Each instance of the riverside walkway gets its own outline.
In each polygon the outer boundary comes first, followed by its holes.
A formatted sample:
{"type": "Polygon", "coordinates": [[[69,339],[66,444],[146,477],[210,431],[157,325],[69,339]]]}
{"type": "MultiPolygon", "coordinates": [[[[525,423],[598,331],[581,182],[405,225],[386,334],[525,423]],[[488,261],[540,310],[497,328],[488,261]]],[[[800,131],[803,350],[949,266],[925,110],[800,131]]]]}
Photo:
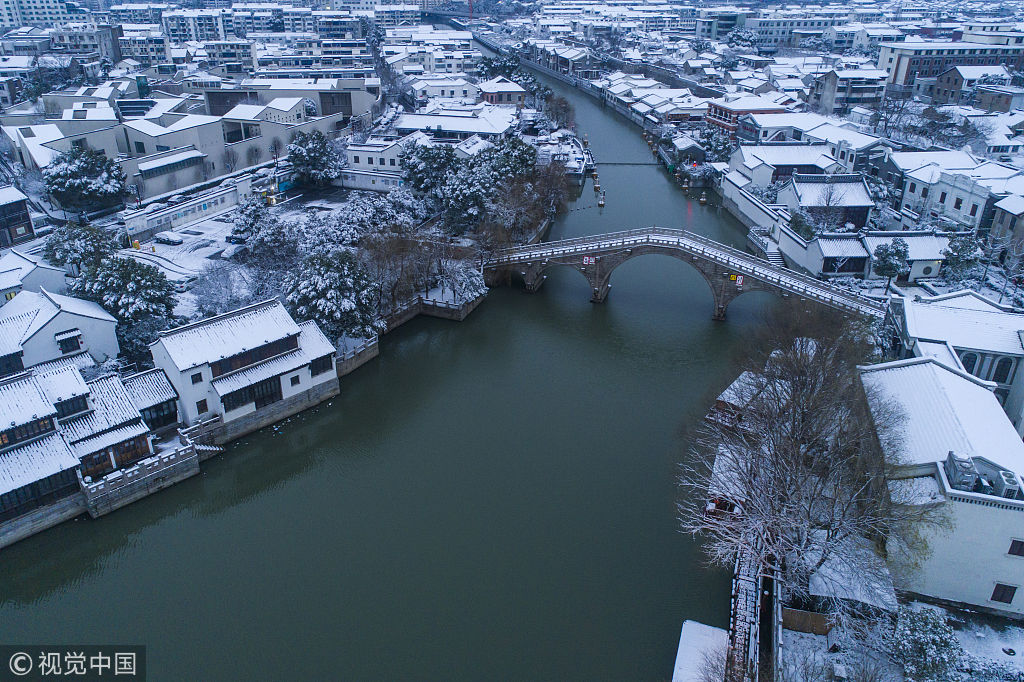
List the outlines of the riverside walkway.
{"type": "Polygon", "coordinates": [[[884,317],[885,307],[879,302],[781,266],[700,235],[681,229],[651,227],[646,228],[508,248],[497,252],[483,264],[490,285],[509,280],[512,272],[520,272],[528,291],[537,291],[544,280],[544,270],[555,265],[571,266],[581,272],[591,285],[593,302],[604,302],[609,291],[611,275],[615,268],[634,257],[649,254],[669,255],[689,263],[707,280],[714,297],[714,319],[724,319],[729,303],[743,293],[750,291],[767,291],[784,296],[795,296],[844,311],[877,318],[884,317]]]}

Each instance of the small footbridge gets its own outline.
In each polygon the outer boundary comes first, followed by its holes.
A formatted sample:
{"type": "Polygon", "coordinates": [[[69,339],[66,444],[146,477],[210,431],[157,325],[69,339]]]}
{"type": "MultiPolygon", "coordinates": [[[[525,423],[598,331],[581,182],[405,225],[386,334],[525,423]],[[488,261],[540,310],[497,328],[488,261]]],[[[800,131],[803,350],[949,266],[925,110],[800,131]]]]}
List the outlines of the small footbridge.
{"type": "Polygon", "coordinates": [[[547,268],[558,265],[574,268],[586,277],[592,289],[592,302],[599,303],[605,300],[609,291],[611,274],[621,264],[635,257],[650,254],[668,255],[690,263],[703,277],[710,287],[714,297],[714,319],[724,319],[729,302],[747,291],[767,291],[784,296],[795,296],[848,312],[879,318],[884,316],[885,306],[879,302],[778,265],[689,231],[669,228],[651,227],[641,229],[514,247],[497,252],[483,264],[489,285],[507,282],[513,272],[521,273],[528,292],[537,291],[543,282],[547,268]]]}

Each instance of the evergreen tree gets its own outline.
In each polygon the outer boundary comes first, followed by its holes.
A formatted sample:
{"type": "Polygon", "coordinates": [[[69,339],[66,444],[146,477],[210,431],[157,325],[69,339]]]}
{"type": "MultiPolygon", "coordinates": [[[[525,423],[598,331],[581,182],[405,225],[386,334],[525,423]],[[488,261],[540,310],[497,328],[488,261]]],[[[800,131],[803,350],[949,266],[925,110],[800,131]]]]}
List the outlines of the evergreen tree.
{"type": "Polygon", "coordinates": [[[296,134],[292,143],[288,145],[289,160],[292,164],[297,178],[300,183],[321,186],[338,177],[341,171],[341,163],[339,155],[329,140],[318,129],[308,133],[301,132],[296,134]]]}
{"type": "Polygon", "coordinates": [[[942,252],[945,259],[945,265],[951,276],[959,277],[966,273],[972,266],[976,264],[981,253],[981,243],[975,235],[969,234],[951,238],[947,247],[942,252]]]}
{"type": "Polygon", "coordinates": [[[263,197],[257,194],[252,194],[241,203],[235,214],[232,232],[232,236],[248,242],[261,226],[275,219],[270,212],[263,197]]]}
{"type": "Polygon", "coordinates": [[[874,251],[872,268],[878,275],[887,277],[886,292],[891,284],[892,278],[896,277],[905,269],[909,254],[909,248],[907,242],[900,237],[896,237],[889,243],[879,244],[874,251]]]}
{"type": "Polygon", "coordinates": [[[355,256],[348,250],[338,249],[333,251],[316,253],[308,257],[286,283],[286,301],[297,318],[304,320],[314,320],[325,334],[333,341],[342,336],[365,338],[375,335],[382,330],[382,323],[374,314],[372,285],[369,277],[355,256]]]}
{"type": "Polygon", "coordinates": [[[404,151],[401,157],[401,164],[406,182],[413,190],[422,194],[433,195],[444,185],[448,176],[457,171],[461,163],[451,145],[440,145],[434,146],[416,145],[404,151]]]}
{"type": "Polygon", "coordinates": [[[125,190],[126,178],[119,165],[105,156],[102,152],[85,148],[73,147],[72,149],[59,155],[43,172],[46,190],[61,205],[72,210],[79,210],[96,207],[110,206],[119,202],[125,190]]]}
{"type": "Polygon", "coordinates": [[[174,289],[164,273],[157,268],[129,257],[119,257],[113,256],[84,271],[71,286],[71,293],[76,296],[97,302],[117,320],[117,335],[122,355],[130,361],[145,365],[151,363],[147,345],[154,340],[160,330],[174,325],[173,311],[175,303],[174,289]]]}
{"type": "Polygon", "coordinates": [[[44,245],[43,255],[50,262],[59,266],[75,266],[84,270],[97,265],[116,251],[115,236],[102,227],[90,223],[80,225],[69,222],[55,227],[53,231],[47,238],[44,245]]]}

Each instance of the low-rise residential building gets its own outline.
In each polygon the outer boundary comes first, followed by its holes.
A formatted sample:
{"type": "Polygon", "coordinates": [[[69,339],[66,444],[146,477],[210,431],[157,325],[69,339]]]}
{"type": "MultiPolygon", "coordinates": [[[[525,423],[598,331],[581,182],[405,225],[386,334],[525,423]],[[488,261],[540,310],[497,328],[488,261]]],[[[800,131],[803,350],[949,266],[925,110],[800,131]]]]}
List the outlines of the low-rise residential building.
{"type": "Polygon", "coordinates": [[[490,104],[523,106],[526,91],[523,87],[503,76],[499,76],[483,82],[478,85],[481,100],[490,104]]]}
{"type": "Polygon", "coordinates": [[[986,111],[997,112],[1008,112],[1024,108],[1024,87],[1005,85],[977,85],[976,90],[974,105],[986,111]]]}
{"type": "Polygon", "coordinates": [[[38,256],[12,249],[0,256],[0,307],[22,290],[39,292],[44,289],[61,295],[66,290],[66,275],[63,269],[50,265],[38,256]]]}
{"type": "Polygon", "coordinates": [[[998,402],[1003,405],[1011,423],[1024,434],[1024,372],[1018,373],[1019,366],[1024,360],[1024,345],[1019,332],[1024,329],[1024,314],[970,291],[962,291],[937,296],[892,300],[888,315],[899,342],[899,357],[929,356],[991,384],[998,402]]]}
{"type": "Polygon", "coordinates": [[[884,96],[887,72],[876,69],[832,69],[827,73],[816,78],[810,94],[809,106],[826,115],[842,115],[847,113],[854,107],[860,106],[871,107],[876,106],[884,96]]]}
{"type": "Polygon", "coordinates": [[[218,439],[223,442],[263,427],[314,405],[338,393],[338,379],[335,367],[335,348],[313,322],[295,323],[278,300],[268,300],[227,313],[162,332],[150,348],[156,367],[162,369],[179,397],[181,418],[187,426],[215,417],[220,419],[218,439]]]}
{"type": "Polygon", "coordinates": [[[931,87],[931,99],[934,104],[972,104],[976,97],[976,90],[980,82],[990,85],[1003,84],[1009,83],[1010,75],[1003,65],[990,66],[971,66],[957,65],[936,76],[935,82],[931,87]]]}
{"type": "Polygon", "coordinates": [[[848,224],[858,229],[865,227],[875,206],[862,174],[816,174],[808,175],[794,174],[789,181],[778,193],[778,203],[786,205],[791,214],[801,210],[820,222],[835,224],[833,229],[840,229],[848,224]]]}
{"type": "Polygon", "coordinates": [[[786,107],[773,100],[757,96],[748,96],[731,99],[727,98],[709,100],[705,121],[722,129],[734,136],[739,128],[739,119],[745,115],[752,114],[782,113],[787,111],[786,107]]]}
{"type": "Polygon", "coordinates": [[[26,368],[62,358],[86,353],[98,363],[116,357],[120,351],[116,335],[116,320],[97,303],[51,293],[42,288],[39,292],[22,291],[0,308],[0,375],[16,372],[26,368]]]}
{"type": "Polygon", "coordinates": [[[833,173],[841,170],[842,166],[830,153],[828,147],[823,144],[812,145],[806,144],[780,144],[776,145],[742,145],[731,155],[729,169],[745,177],[754,186],[765,187],[777,181],[787,179],[795,173],[807,175],[814,174],[833,173]]]}
{"type": "Polygon", "coordinates": [[[1020,483],[1024,467],[1024,444],[1001,409],[991,384],[930,356],[861,367],[861,376],[873,413],[882,414],[893,405],[900,411],[899,438],[880,438],[888,458],[901,464],[888,483],[894,499],[903,504],[939,507],[951,523],[925,530],[930,555],[912,563],[903,548],[889,543],[889,560],[905,569],[897,572],[899,589],[944,603],[1012,617],[1024,615],[1024,595],[1019,593],[1024,581],[1024,540],[1021,533],[1024,504],[1020,483]]]}
{"type": "Polygon", "coordinates": [[[28,207],[28,197],[18,189],[12,186],[0,187],[0,248],[9,247],[34,238],[35,236],[28,207]]]}

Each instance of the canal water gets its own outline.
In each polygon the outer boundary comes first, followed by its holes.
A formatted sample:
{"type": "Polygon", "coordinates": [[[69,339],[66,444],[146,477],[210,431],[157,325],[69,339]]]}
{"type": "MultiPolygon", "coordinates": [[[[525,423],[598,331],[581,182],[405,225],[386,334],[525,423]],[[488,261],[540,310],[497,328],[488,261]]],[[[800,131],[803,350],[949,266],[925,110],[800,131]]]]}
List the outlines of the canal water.
{"type": "MultiPolygon", "coordinates": [[[[381,357],[343,380],[342,396],[275,429],[252,435],[204,465],[201,475],[98,520],[79,519],[0,551],[0,643],[126,643],[147,645],[151,680],[332,679],[495,680],[662,680],[670,678],[680,625],[686,618],[727,626],[729,575],[706,569],[697,543],[676,531],[674,476],[687,448],[686,435],[735,373],[734,360],[768,304],[761,294],[747,294],[731,304],[727,322],[711,322],[712,298],[705,282],[684,261],[647,255],[617,269],[606,304],[591,305],[586,280],[576,272],[555,270],[537,295],[514,288],[498,290],[464,323],[419,319],[383,339],[381,357]]],[[[590,183],[549,237],[556,239],[652,225],[687,228],[736,245],[743,244],[743,230],[712,201],[706,208],[674,187],[665,171],[653,165],[600,166],[608,206],[599,211],[590,183]]],[[[635,128],[584,95],[554,82],[551,86],[574,102],[579,129],[587,133],[599,162],[648,164],[653,158],[635,128]]]]}

